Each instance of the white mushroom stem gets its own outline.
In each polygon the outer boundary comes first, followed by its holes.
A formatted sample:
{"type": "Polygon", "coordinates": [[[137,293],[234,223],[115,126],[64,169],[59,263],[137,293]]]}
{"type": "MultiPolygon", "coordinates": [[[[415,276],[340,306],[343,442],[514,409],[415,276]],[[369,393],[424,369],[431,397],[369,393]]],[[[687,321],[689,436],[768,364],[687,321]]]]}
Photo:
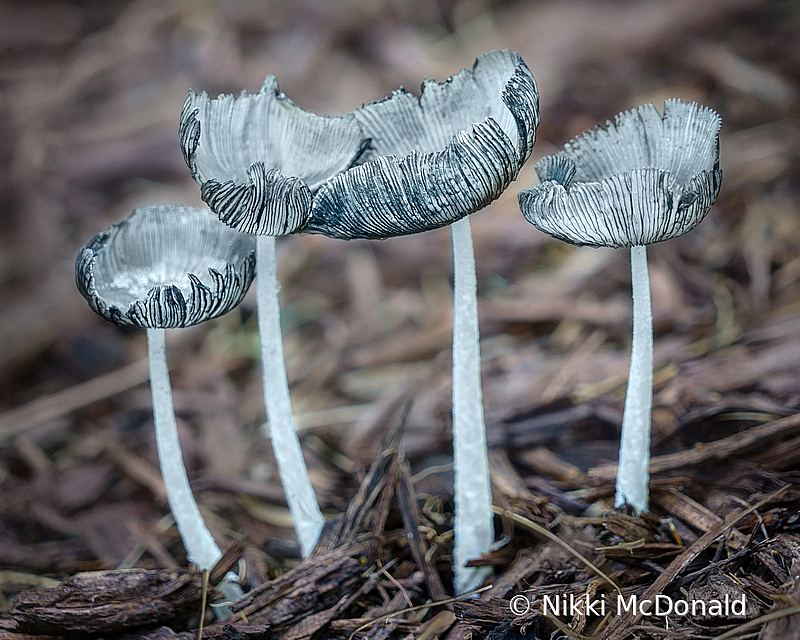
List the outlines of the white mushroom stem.
{"type": "Polygon", "coordinates": [[[151,389],[158,456],[169,505],[188,556],[189,560],[201,570],[211,570],[221,557],[222,553],[205,525],[192,493],[185,468],[179,441],[167,363],[165,341],[165,330],[150,328],[147,332],[151,389]]]}
{"type": "Polygon", "coordinates": [[[276,242],[274,236],[258,235],[257,240],[257,302],[263,376],[263,389],[269,432],[278,469],[299,542],[302,556],[308,558],[316,543],[324,523],[324,519],[315,497],[293,421],[280,323],[279,288],[277,277],[276,242]]]}
{"type": "Polygon", "coordinates": [[[652,395],[653,391],[653,324],[646,247],[640,245],[631,247],[632,294],[633,306],[633,330],[631,360],[622,425],[615,503],[618,508],[629,504],[639,513],[648,510],[648,494],[652,395]]]}
{"type": "MultiPolygon", "coordinates": [[[[187,553],[188,560],[201,570],[211,571],[223,554],[205,525],[190,487],[184,464],[179,440],[166,355],[165,330],[150,328],[147,333],[150,378],[158,457],[170,509],[187,553]]],[[[235,582],[238,576],[229,572],[219,586],[226,600],[231,601],[242,595],[241,587],[235,582]]],[[[224,619],[232,615],[228,607],[217,607],[216,614],[219,619],[224,619]]]]}
{"type": "Polygon", "coordinates": [[[466,217],[450,225],[451,232],[454,272],[453,347],[453,429],[455,492],[455,527],[454,568],[456,593],[460,594],[477,587],[491,569],[485,568],[467,568],[465,563],[489,551],[494,539],[492,501],[482,398],[477,299],[477,282],[473,247],[469,219],[466,217]]]}

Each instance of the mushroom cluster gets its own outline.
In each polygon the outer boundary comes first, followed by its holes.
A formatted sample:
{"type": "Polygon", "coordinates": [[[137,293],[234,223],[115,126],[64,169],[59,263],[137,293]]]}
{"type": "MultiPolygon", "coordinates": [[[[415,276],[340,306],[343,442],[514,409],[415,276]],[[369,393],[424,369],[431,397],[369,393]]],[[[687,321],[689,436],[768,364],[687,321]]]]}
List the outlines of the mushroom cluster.
{"type": "MultiPolygon", "coordinates": [[[[324,524],[294,427],[280,325],[275,237],[293,233],[318,233],[341,239],[383,239],[451,226],[454,279],[453,366],[453,431],[455,482],[454,572],[456,593],[477,587],[487,572],[466,564],[490,550],[494,540],[492,504],[481,387],[475,262],[468,216],[495,200],[513,182],[532,151],[539,119],[539,97],[535,80],[520,55],[509,51],[492,51],[444,82],[424,80],[419,97],[402,89],[344,115],[329,118],[304,111],[281,92],[274,76],[267,77],[259,93],[213,97],[189,91],[181,113],[179,135],[184,158],[210,211],[170,205],[141,208],[82,247],[76,262],[76,283],[93,310],[113,323],[146,328],[159,459],[170,506],[191,562],[210,570],[222,555],[203,521],[191,491],[181,455],[166,358],[165,329],[187,327],[229,312],[243,299],[258,269],[257,302],[265,405],[270,438],[303,557],[311,554],[324,524]]],[[[576,245],[630,247],[634,317],[631,363],[622,427],[616,506],[647,510],[653,331],[645,245],[676,237],[699,224],[719,192],[719,115],[707,108],[668,99],[661,115],[651,104],[617,115],[615,122],[583,134],[535,165],[541,183],[518,194],[523,215],[539,230],[576,245]]],[[[229,581],[226,596],[241,593],[229,581]]]]}

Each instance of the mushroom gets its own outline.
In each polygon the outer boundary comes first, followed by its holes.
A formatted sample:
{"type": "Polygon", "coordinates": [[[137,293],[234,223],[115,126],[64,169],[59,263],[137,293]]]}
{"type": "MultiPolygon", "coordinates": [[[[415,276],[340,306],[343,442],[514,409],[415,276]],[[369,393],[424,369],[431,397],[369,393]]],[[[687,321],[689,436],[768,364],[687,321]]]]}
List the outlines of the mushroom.
{"type": "Polygon", "coordinates": [[[401,88],[385,100],[364,106],[352,113],[372,143],[358,165],[324,183],[314,197],[311,217],[303,230],[345,239],[362,238],[382,239],[451,225],[454,278],[453,375],[453,428],[455,483],[455,533],[454,566],[456,591],[460,594],[480,584],[488,569],[465,567],[468,561],[488,552],[494,540],[492,502],[482,401],[475,261],[468,215],[490,204],[513,181],[531,152],[539,119],[537,86],[531,73],[519,54],[508,51],[493,51],[477,58],[471,71],[463,70],[444,82],[424,81],[419,98],[401,88]]]}
{"type": "Polygon", "coordinates": [[[303,557],[310,555],[320,534],[324,520],[309,479],[299,440],[294,427],[280,325],[275,237],[304,229],[311,214],[312,194],[331,177],[355,164],[368,144],[352,116],[324,117],[302,110],[281,92],[274,76],[268,76],[258,94],[224,95],[212,100],[206,93],[188,92],[181,115],[179,134],[184,156],[194,178],[201,187],[201,197],[225,224],[239,231],[256,235],[258,269],[257,300],[265,407],[274,454],[303,557]]]}
{"type": "Polygon", "coordinates": [[[695,103],[687,104],[677,99],[665,101],[663,117],[651,103],[617,115],[614,122],[585,133],[565,145],[564,150],[539,161],[535,167],[541,183],[518,194],[520,207],[527,220],[540,230],[561,240],[581,246],[630,247],[633,307],[633,332],[631,360],[622,424],[615,504],[618,508],[629,504],[638,513],[648,508],[648,474],[653,365],[653,332],[646,245],[674,238],[690,230],[702,221],[718,195],[722,176],[719,166],[719,131],[722,121],[716,112],[695,103]]]}
{"type": "MultiPolygon", "coordinates": [[[[255,276],[255,243],[251,237],[226,227],[207,211],[179,206],[161,205],[136,209],[128,218],[96,236],[80,250],[76,262],[76,285],[92,309],[104,318],[122,326],[146,328],[157,449],[168,501],[190,561],[202,570],[213,568],[223,555],[204,523],[192,493],[181,454],[166,357],[165,329],[188,327],[226,313],[240,303],[255,276]]],[[[242,594],[237,585],[229,584],[222,588],[229,598],[242,594]]]]}

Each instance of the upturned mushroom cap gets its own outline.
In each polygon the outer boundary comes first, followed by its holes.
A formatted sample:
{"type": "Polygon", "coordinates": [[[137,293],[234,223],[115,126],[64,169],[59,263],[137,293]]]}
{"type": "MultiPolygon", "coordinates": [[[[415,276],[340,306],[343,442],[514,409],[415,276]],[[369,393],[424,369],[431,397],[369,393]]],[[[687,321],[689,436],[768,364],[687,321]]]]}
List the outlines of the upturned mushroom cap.
{"type": "Polygon", "coordinates": [[[117,324],[149,328],[174,328],[191,326],[226,313],[240,303],[255,276],[255,238],[226,227],[207,211],[179,206],[162,205],[136,209],[128,218],[96,236],[79,252],[76,262],[76,285],[96,313],[117,324]]]}
{"type": "Polygon", "coordinates": [[[516,176],[531,152],[539,119],[538,92],[534,78],[519,54],[508,51],[493,51],[477,58],[471,71],[463,70],[442,83],[425,80],[419,98],[401,88],[385,100],[364,106],[353,114],[372,143],[362,163],[324,183],[314,198],[311,217],[305,230],[345,239],[358,238],[380,238],[415,233],[444,226],[480,209],[498,197],[516,176]]]}
{"type": "Polygon", "coordinates": [[[543,158],[534,166],[542,183],[519,193],[520,207],[526,219],[543,232],[570,243],[583,246],[625,247],[655,243],[682,235],[701,222],[718,196],[722,175],[719,166],[719,132],[721,120],[717,113],[708,108],[672,99],[665,102],[663,118],[652,104],[618,114],[614,122],[587,132],[568,143],[560,153],[543,158]]]}
{"type": "Polygon", "coordinates": [[[303,110],[279,90],[276,78],[270,74],[257,94],[223,95],[213,100],[205,93],[188,92],[181,115],[179,134],[182,150],[193,177],[201,185],[201,197],[224,223],[242,232],[275,236],[291,233],[303,228],[311,214],[311,193],[328,179],[354,165],[368,144],[352,115],[337,117],[320,116],[303,110]]]}

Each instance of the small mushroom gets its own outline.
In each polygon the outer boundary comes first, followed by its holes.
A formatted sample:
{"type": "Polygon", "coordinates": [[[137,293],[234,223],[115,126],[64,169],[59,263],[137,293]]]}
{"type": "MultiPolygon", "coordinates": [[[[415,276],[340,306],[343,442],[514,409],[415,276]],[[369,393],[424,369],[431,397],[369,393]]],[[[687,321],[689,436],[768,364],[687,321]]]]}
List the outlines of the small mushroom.
{"type": "Polygon", "coordinates": [[[224,224],[240,231],[256,235],[258,269],[257,300],[265,405],[273,449],[303,557],[310,555],[325,522],[311,485],[293,421],[280,324],[275,237],[305,229],[311,216],[312,193],[333,176],[353,166],[369,145],[352,116],[324,117],[305,111],[280,92],[275,76],[268,76],[257,95],[222,95],[215,99],[189,90],[181,115],[179,135],[184,156],[194,178],[201,187],[201,197],[224,224]]]}
{"type": "Polygon", "coordinates": [[[722,176],[719,166],[719,141],[720,117],[711,109],[670,98],[665,102],[663,117],[651,103],[617,115],[614,122],[585,133],[568,143],[560,153],[543,158],[535,166],[541,183],[518,194],[520,206],[525,218],[543,232],[575,245],[597,247],[631,247],[633,330],[631,361],[623,418],[615,501],[618,508],[629,504],[639,513],[648,508],[648,475],[653,365],[653,333],[646,245],[674,238],[690,230],[702,221],[718,195],[722,176]]]}
{"type": "Polygon", "coordinates": [[[492,502],[482,398],[475,261],[468,215],[484,207],[499,196],[514,179],[531,152],[538,123],[538,94],[534,78],[519,54],[508,51],[493,51],[477,58],[471,71],[463,70],[444,82],[424,81],[419,98],[401,88],[385,100],[364,106],[352,113],[372,143],[358,165],[324,183],[315,196],[306,230],[340,238],[385,238],[416,233],[451,224],[454,277],[453,376],[453,423],[455,490],[455,532],[454,567],[456,592],[462,593],[479,585],[488,569],[466,567],[468,561],[488,552],[494,540],[492,502]]]}
{"type": "MultiPolygon", "coordinates": [[[[179,206],[162,205],[136,209],[128,218],[96,236],[80,250],[76,262],[76,285],[92,309],[106,319],[120,325],[146,328],[157,448],[169,505],[191,562],[201,569],[212,569],[222,554],[204,523],[190,488],[180,449],[166,357],[165,329],[188,327],[228,312],[241,302],[255,275],[254,239],[224,226],[207,211],[179,206]]],[[[236,596],[238,587],[229,583],[224,590],[228,597],[236,596]]]]}

